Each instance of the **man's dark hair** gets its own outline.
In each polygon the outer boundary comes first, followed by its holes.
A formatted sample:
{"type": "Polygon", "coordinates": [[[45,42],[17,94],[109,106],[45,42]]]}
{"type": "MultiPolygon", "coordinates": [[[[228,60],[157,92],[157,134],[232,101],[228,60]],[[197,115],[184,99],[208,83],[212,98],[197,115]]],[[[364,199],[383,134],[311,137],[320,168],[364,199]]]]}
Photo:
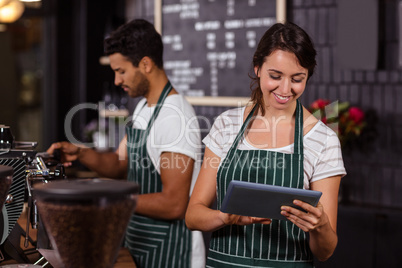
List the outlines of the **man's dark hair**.
{"type": "Polygon", "coordinates": [[[119,27],[118,29],[111,33],[109,37],[104,40],[104,50],[106,55],[110,55],[115,53],[119,53],[128,58],[135,67],[138,67],[140,61],[143,57],[147,56],[152,59],[157,66],[161,69],[163,68],[163,43],[160,35],[152,24],[145,20],[141,19],[135,19],[119,27]]]}

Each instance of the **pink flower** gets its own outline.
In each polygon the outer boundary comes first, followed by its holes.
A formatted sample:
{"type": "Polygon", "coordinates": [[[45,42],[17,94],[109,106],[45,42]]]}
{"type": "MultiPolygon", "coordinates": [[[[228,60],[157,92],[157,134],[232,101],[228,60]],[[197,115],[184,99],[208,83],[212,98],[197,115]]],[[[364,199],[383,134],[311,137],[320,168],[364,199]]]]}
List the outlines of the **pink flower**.
{"type": "Polygon", "coordinates": [[[316,110],[319,109],[324,109],[327,104],[328,106],[329,102],[328,100],[319,99],[315,101],[311,104],[311,108],[316,110]]]}
{"type": "Polygon", "coordinates": [[[364,117],[364,113],[360,108],[356,107],[351,107],[349,110],[349,116],[352,121],[353,121],[357,124],[359,124],[363,121],[364,117]]]}

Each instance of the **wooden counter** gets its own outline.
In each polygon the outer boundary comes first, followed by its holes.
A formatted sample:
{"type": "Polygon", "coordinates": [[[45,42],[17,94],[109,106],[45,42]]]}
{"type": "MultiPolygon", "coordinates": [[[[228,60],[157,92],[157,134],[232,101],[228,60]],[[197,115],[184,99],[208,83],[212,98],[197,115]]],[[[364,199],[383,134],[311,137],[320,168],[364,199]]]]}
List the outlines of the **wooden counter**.
{"type": "MultiPolygon", "coordinates": [[[[134,262],[132,257],[129,252],[127,248],[121,248],[118,255],[116,262],[113,267],[114,268],[135,268],[136,266],[134,262]]],[[[39,249],[39,251],[42,255],[54,268],[58,268],[62,266],[56,258],[53,250],[39,249]]]]}
{"type": "Polygon", "coordinates": [[[135,268],[136,266],[134,262],[132,257],[129,252],[128,249],[124,248],[122,248],[119,253],[117,260],[113,268],[135,268]]]}

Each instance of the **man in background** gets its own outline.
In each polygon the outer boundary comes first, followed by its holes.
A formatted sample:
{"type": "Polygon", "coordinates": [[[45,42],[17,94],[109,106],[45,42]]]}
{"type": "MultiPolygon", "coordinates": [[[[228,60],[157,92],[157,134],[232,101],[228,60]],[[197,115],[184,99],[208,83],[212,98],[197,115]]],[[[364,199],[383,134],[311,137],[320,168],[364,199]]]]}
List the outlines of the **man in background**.
{"type": "Polygon", "coordinates": [[[101,152],[67,142],[54,143],[47,151],[52,154],[55,149],[61,150],[62,160],[67,167],[72,161],[79,160],[83,165],[96,172],[99,176],[120,179],[126,178],[140,185],[140,193],[136,210],[130,220],[125,239],[125,245],[130,251],[138,267],[205,267],[205,249],[201,232],[191,232],[184,223],[184,217],[191,192],[199,171],[201,146],[199,125],[193,108],[171,85],[163,68],[163,46],[161,38],[152,24],[144,20],[133,20],[121,26],[105,40],[105,53],[109,58],[111,67],[115,73],[115,84],[123,88],[131,98],[144,97],[137,105],[131,122],[126,128],[126,134],[115,152],[101,152]]]}

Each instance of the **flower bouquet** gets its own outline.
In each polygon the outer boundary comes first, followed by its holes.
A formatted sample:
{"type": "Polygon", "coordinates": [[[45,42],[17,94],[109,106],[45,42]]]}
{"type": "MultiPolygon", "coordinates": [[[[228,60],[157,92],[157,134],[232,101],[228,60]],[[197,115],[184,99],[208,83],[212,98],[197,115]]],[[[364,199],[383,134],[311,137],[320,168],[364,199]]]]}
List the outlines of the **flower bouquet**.
{"type": "Polygon", "coordinates": [[[313,115],[337,133],[338,137],[339,137],[342,148],[352,148],[356,146],[362,149],[367,148],[368,143],[371,143],[375,139],[376,135],[375,125],[376,121],[376,116],[373,110],[364,111],[360,108],[356,106],[352,106],[349,102],[330,102],[329,100],[319,99],[312,103],[308,109],[313,115]]]}

